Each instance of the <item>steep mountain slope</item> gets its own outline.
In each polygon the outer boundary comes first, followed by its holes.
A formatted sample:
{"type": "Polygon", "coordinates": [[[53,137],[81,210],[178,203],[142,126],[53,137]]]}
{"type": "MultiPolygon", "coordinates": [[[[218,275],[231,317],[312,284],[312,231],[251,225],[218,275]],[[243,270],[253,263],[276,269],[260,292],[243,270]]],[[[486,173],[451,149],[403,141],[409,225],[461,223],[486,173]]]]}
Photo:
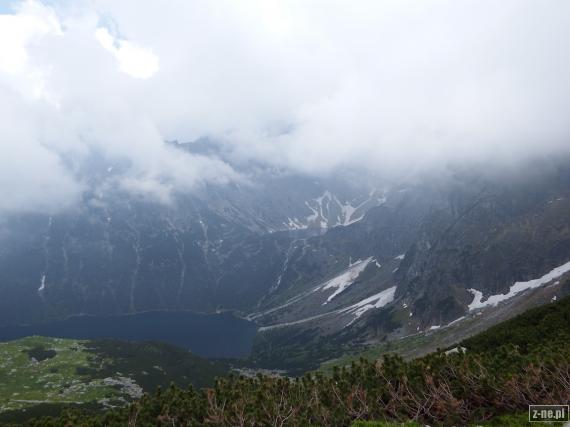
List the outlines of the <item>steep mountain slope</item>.
{"type": "Polygon", "coordinates": [[[40,217],[12,220],[3,227],[3,252],[0,258],[1,322],[37,320],[81,313],[100,314],[128,313],[153,309],[186,308],[210,312],[230,301],[230,308],[244,308],[256,302],[265,291],[265,282],[277,275],[281,248],[286,248],[289,238],[283,235],[257,234],[241,226],[229,222],[205,209],[190,203],[181,203],[176,209],[128,199],[123,203],[114,199],[111,206],[102,208],[87,206],[80,212],[72,212],[53,217],[40,217]]]}
{"type": "Polygon", "coordinates": [[[357,222],[369,208],[384,203],[384,192],[368,186],[349,185],[342,179],[322,181],[303,176],[294,176],[265,169],[252,171],[248,183],[202,188],[188,194],[179,193],[171,203],[163,204],[110,188],[107,182],[122,165],[107,165],[102,159],[92,164],[91,178],[93,190],[84,194],[84,202],[73,210],[54,215],[25,215],[2,218],[0,225],[0,324],[41,321],[76,314],[120,314],[156,309],[187,309],[205,311],[224,309],[249,311],[263,299],[282,274],[283,263],[296,239],[324,233],[329,227],[357,222]]]}
{"type": "MultiPolygon", "coordinates": [[[[390,249],[390,234],[370,235],[369,241],[358,254],[362,261],[335,274],[312,283],[301,297],[290,297],[285,303],[256,314],[254,318],[263,325],[253,356],[258,363],[276,366],[280,363],[293,371],[301,370],[361,345],[378,343],[416,334],[429,334],[454,324],[442,344],[452,342],[488,327],[517,313],[529,303],[536,304],[564,296],[570,289],[566,284],[570,275],[570,178],[568,165],[560,163],[555,167],[541,167],[538,174],[489,176],[462,173],[434,187],[421,184],[406,191],[412,194],[420,194],[430,200],[426,208],[417,210],[419,219],[414,229],[409,221],[403,226],[411,235],[409,248],[391,259],[376,251],[370,241],[378,242],[382,249],[390,249]],[[355,277],[350,272],[364,263],[366,267],[355,277]],[[332,284],[337,284],[334,293],[324,291],[332,284]]],[[[389,205],[389,196],[386,204],[369,212],[365,220],[341,231],[349,233],[364,226],[389,205]]],[[[336,229],[317,239],[324,242],[338,233],[336,229]]],[[[397,221],[406,221],[405,213],[397,212],[392,216],[397,221]]],[[[341,248],[343,242],[339,240],[333,247],[341,248]]],[[[415,200],[414,207],[422,206],[415,200]]]]}
{"type": "MultiPolygon", "coordinates": [[[[550,285],[565,275],[570,256],[570,163],[562,159],[530,162],[524,171],[479,171],[472,168],[450,169],[446,174],[412,179],[390,187],[362,183],[347,173],[324,180],[272,170],[264,165],[236,164],[238,171],[249,171],[249,183],[203,188],[190,194],[178,194],[171,204],[157,203],[94,184],[81,207],[53,216],[33,215],[5,218],[0,226],[0,324],[35,322],[79,313],[116,314],[158,309],[186,309],[211,312],[222,309],[235,310],[260,324],[264,343],[282,339],[306,343],[323,336],[342,342],[365,343],[397,338],[443,326],[457,320],[504,307],[508,301],[524,297],[532,287],[550,285]]],[[[207,143],[178,147],[229,160],[219,147],[207,143]]],[[[96,182],[112,172],[103,161],[92,179],[96,182]]]]}
{"type": "Polygon", "coordinates": [[[481,181],[473,183],[470,194],[452,192],[449,205],[427,217],[419,237],[407,254],[406,258],[397,276],[399,286],[397,295],[410,305],[415,314],[421,318],[423,324],[439,324],[454,320],[467,312],[475,294],[481,293],[484,299],[492,295],[506,294],[515,283],[539,278],[556,268],[563,266],[570,261],[570,174],[568,168],[560,168],[547,174],[532,172],[515,180],[491,181],[481,181]]]}
{"type": "MultiPolygon", "coordinates": [[[[423,217],[429,212],[438,195],[430,192],[402,189],[389,192],[383,205],[373,209],[360,221],[347,227],[337,227],[322,235],[296,241],[290,255],[285,261],[279,283],[263,302],[263,309],[251,317],[265,325],[287,322],[325,313],[333,313],[360,303],[365,299],[394,287],[394,271],[399,265],[405,252],[415,240],[419,232],[423,217]]],[[[354,319],[349,310],[344,310],[344,324],[354,319]]]]}
{"type": "Polygon", "coordinates": [[[373,184],[376,180],[346,172],[320,179],[293,173],[253,161],[242,161],[218,142],[208,139],[200,139],[190,143],[173,143],[177,148],[199,155],[217,158],[229,164],[247,179],[243,182],[226,185],[210,185],[194,194],[201,200],[216,214],[230,222],[242,225],[251,230],[261,232],[290,231],[312,229],[318,233],[336,226],[352,224],[362,219],[368,210],[385,202],[386,188],[373,184]]]}
{"type": "Polygon", "coordinates": [[[362,296],[372,297],[382,291],[396,287],[394,298],[414,317],[414,325],[422,328],[452,321],[467,313],[475,295],[482,293],[483,297],[506,293],[513,284],[539,278],[570,261],[570,177],[568,168],[561,166],[545,174],[515,178],[511,176],[489,177],[458,175],[437,185],[418,185],[390,195],[385,204],[370,211],[362,221],[349,227],[333,229],[324,235],[303,240],[296,249],[299,255],[290,257],[280,287],[280,296],[290,297],[279,305],[253,316],[266,324],[290,321],[303,315],[333,313],[333,309],[365,302],[362,296]],[[332,287],[327,281],[343,281],[332,300],[326,290],[332,287]],[[350,273],[352,265],[365,265],[354,278],[350,273]]]}

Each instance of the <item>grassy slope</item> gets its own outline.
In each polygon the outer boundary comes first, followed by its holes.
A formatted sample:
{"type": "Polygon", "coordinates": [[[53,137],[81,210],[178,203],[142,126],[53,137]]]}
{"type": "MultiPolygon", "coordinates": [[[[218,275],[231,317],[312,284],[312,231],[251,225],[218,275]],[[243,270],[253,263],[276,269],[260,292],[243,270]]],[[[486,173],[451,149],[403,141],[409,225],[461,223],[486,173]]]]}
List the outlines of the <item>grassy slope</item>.
{"type": "Polygon", "coordinates": [[[39,403],[67,403],[93,401],[105,398],[120,397],[117,390],[104,384],[101,379],[93,379],[77,374],[77,369],[90,367],[90,355],[85,349],[85,342],[76,340],[58,339],[39,337],[28,337],[23,339],[0,344],[0,412],[29,407],[39,403]],[[34,360],[27,352],[37,348],[51,349],[56,351],[56,356],[40,361],[34,360]]]}
{"type": "Polygon", "coordinates": [[[361,358],[372,360],[380,359],[382,355],[389,353],[395,353],[400,355],[406,359],[411,359],[415,357],[422,356],[438,348],[443,348],[448,346],[449,342],[456,341],[452,338],[457,334],[457,329],[465,327],[479,319],[465,319],[462,324],[453,327],[440,329],[427,333],[423,332],[395,340],[372,346],[352,353],[348,353],[336,359],[329,360],[321,364],[319,370],[328,373],[332,372],[333,366],[347,366],[361,358]]]}
{"type": "Polygon", "coordinates": [[[78,404],[96,407],[123,404],[131,399],[137,390],[154,391],[157,386],[166,386],[173,382],[181,387],[193,386],[200,387],[212,385],[215,377],[225,375],[229,370],[226,362],[210,361],[194,355],[183,349],[162,343],[140,343],[111,340],[98,340],[88,341],[41,337],[28,337],[0,344],[0,421],[26,418],[23,413],[50,413],[57,414],[62,407],[78,404]],[[110,384],[109,378],[127,385],[132,382],[133,387],[126,387],[119,384],[110,384]]]}

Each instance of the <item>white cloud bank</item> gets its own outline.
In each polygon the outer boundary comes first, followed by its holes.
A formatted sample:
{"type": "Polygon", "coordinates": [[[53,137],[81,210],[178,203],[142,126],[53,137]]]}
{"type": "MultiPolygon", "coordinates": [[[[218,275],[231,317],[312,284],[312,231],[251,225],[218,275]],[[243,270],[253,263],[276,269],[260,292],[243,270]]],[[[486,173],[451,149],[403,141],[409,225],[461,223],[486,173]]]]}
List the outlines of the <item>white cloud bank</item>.
{"type": "Polygon", "coordinates": [[[133,43],[126,40],[116,40],[109,32],[107,28],[98,28],[95,32],[96,38],[105,49],[112,53],[119,63],[121,71],[135,78],[146,79],[150,77],[158,71],[159,67],[159,58],[151,52],[133,43]]]}
{"type": "Polygon", "coordinates": [[[437,1],[375,0],[345,1],[257,0],[247,1],[55,0],[48,3],[15,0],[13,13],[0,16],[0,211],[51,210],[73,202],[84,188],[81,171],[93,152],[130,165],[117,179],[121,187],[167,199],[173,189],[190,189],[204,182],[225,182],[240,178],[231,167],[218,160],[181,154],[163,144],[163,140],[191,140],[203,135],[226,140],[237,158],[256,158],[305,172],[325,173],[339,166],[356,166],[398,174],[405,170],[424,170],[457,161],[514,160],[528,156],[568,150],[570,131],[570,3],[564,0],[493,0],[437,1]]]}

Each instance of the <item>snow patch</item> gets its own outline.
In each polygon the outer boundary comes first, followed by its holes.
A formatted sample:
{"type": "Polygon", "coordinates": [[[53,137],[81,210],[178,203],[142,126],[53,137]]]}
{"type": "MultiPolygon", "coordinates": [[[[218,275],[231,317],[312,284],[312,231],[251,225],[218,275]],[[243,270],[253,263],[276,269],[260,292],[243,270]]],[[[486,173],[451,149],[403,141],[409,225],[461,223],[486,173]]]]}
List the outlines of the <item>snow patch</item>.
{"type": "Polygon", "coordinates": [[[398,260],[403,260],[405,258],[405,254],[401,254],[397,256],[393,259],[398,260]]]}
{"type": "Polygon", "coordinates": [[[288,222],[283,224],[285,225],[291,230],[295,230],[306,229],[308,225],[303,224],[297,217],[293,218],[287,217],[288,222]]]}
{"type": "Polygon", "coordinates": [[[308,202],[305,202],[305,204],[313,213],[305,218],[310,223],[315,222],[316,220],[319,216],[319,212],[311,206],[310,206],[308,202]]]}
{"type": "Polygon", "coordinates": [[[363,219],[365,214],[353,218],[355,212],[362,208],[366,204],[371,200],[369,199],[355,207],[349,203],[341,204],[336,198],[336,201],[340,207],[342,212],[342,221],[339,221],[339,225],[346,226],[357,222],[363,219]]]}
{"type": "Polygon", "coordinates": [[[316,208],[312,207],[308,202],[305,202],[306,206],[314,213],[307,217],[307,222],[318,223],[320,228],[328,228],[328,223],[327,218],[324,213],[324,209],[323,202],[326,201],[327,206],[327,212],[329,207],[332,200],[332,195],[327,189],[322,195],[313,200],[313,202],[316,202],[316,208]]]}
{"type": "Polygon", "coordinates": [[[357,209],[350,204],[349,203],[345,204],[341,204],[339,203],[341,210],[341,214],[342,218],[339,220],[339,224],[344,225],[349,225],[360,220],[363,216],[357,218],[353,220],[351,219],[354,213],[357,209]]]}
{"type": "Polygon", "coordinates": [[[41,278],[40,288],[39,286],[38,291],[39,293],[43,292],[45,288],[45,284],[46,276],[44,273],[41,278]]]}
{"type": "Polygon", "coordinates": [[[360,317],[366,312],[372,309],[377,308],[381,308],[393,301],[395,296],[396,286],[387,289],[369,297],[340,311],[345,312],[353,314],[354,318],[347,326],[351,324],[360,317]]]}
{"type": "Polygon", "coordinates": [[[351,267],[358,264],[362,261],[361,259],[357,259],[357,260],[353,262],[352,259],[352,257],[349,257],[349,267],[351,267]]]}
{"type": "Polygon", "coordinates": [[[366,211],[357,216],[355,212],[363,210],[368,205],[372,204],[378,206],[386,202],[386,197],[373,197],[376,191],[372,191],[369,197],[358,205],[354,205],[350,202],[341,202],[337,196],[326,190],[322,195],[310,201],[306,201],[305,205],[311,210],[312,214],[305,219],[310,223],[318,224],[321,228],[325,228],[339,226],[348,226],[363,219],[366,211]],[[338,212],[335,223],[329,222],[329,217],[333,210],[333,205],[337,205],[334,211],[338,212]]]}
{"type": "Polygon", "coordinates": [[[441,328],[441,325],[435,325],[433,326],[432,326],[428,329],[431,330],[436,330],[441,328]]]}
{"type": "Polygon", "coordinates": [[[447,324],[447,326],[450,326],[459,322],[465,319],[466,317],[467,316],[462,316],[454,320],[447,324]]]}
{"type": "Polygon", "coordinates": [[[555,268],[551,271],[540,278],[531,280],[526,282],[517,282],[511,286],[507,294],[490,295],[485,301],[482,301],[483,295],[481,291],[474,289],[468,289],[474,295],[474,299],[468,307],[470,311],[476,309],[484,308],[490,306],[496,307],[501,302],[511,298],[524,291],[542,286],[570,271],[570,261],[560,266],[555,268]]]}
{"type": "Polygon", "coordinates": [[[323,290],[335,289],[335,290],[322,305],[325,305],[351,285],[352,285],[357,278],[374,258],[370,257],[369,258],[351,263],[349,268],[339,275],[328,281],[319,288],[323,290]]]}

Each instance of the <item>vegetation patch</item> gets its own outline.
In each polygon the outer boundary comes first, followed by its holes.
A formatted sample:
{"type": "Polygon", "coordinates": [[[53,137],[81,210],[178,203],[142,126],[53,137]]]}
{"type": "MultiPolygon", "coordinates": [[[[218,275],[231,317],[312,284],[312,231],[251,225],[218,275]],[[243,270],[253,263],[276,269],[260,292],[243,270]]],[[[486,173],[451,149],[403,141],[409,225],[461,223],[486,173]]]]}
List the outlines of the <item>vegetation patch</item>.
{"type": "Polygon", "coordinates": [[[107,399],[112,400],[121,397],[117,391],[100,380],[77,374],[77,368],[86,368],[91,365],[90,356],[85,350],[85,341],[38,337],[28,337],[23,339],[4,343],[0,343],[0,413],[26,408],[40,404],[70,404],[107,399]]]}
{"type": "Polygon", "coordinates": [[[215,377],[227,374],[229,370],[228,363],[203,359],[181,348],[166,344],[146,342],[138,343],[113,340],[97,340],[89,341],[40,337],[27,337],[21,339],[0,344],[0,422],[22,422],[31,417],[49,414],[57,415],[65,408],[81,407],[93,411],[125,405],[132,400],[140,397],[144,391],[151,392],[158,386],[167,387],[171,382],[183,388],[192,385],[198,387],[213,386],[215,377]]]}

